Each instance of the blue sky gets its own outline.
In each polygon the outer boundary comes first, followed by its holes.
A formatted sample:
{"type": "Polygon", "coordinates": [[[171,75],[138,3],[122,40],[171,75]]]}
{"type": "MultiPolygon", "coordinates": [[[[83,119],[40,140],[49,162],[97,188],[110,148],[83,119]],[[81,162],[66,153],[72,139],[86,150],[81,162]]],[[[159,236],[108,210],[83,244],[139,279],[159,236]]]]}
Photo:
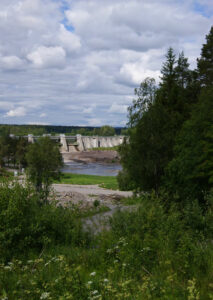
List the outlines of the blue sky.
{"type": "Polygon", "coordinates": [[[147,77],[153,77],[159,82],[160,70],[168,47],[172,46],[177,54],[183,50],[188,58],[192,68],[196,67],[196,59],[200,54],[201,47],[213,23],[213,7],[212,0],[189,0],[185,1],[165,0],[62,0],[1,0],[0,7],[0,123],[15,124],[45,124],[99,126],[106,124],[114,126],[125,126],[127,119],[127,109],[134,97],[134,89],[147,77]]]}

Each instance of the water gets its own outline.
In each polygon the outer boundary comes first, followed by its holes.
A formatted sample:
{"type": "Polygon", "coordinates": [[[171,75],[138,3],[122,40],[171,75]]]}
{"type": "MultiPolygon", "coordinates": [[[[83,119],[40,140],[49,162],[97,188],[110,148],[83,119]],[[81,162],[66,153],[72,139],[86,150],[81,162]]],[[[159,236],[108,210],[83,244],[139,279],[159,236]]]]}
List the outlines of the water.
{"type": "Polygon", "coordinates": [[[121,165],[117,164],[110,164],[94,163],[90,163],[72,162],[66,162],[64,166],[61,171],[64,173],[70,173],[81,174],[90,175],[109,176],[116,176],[121,169],[122,169],[121,165]]]}

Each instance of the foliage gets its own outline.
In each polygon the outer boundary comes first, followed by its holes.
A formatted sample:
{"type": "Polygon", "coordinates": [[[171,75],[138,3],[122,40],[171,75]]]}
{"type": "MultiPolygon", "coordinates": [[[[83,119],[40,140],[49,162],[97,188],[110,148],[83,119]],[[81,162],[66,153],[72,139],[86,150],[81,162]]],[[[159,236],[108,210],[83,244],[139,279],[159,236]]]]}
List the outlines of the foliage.
{"type": "MultiPolygon", "coordinates": [[[[0,137],[4,131],[5,133],[5,130],[9,130],[11,134],[13,134],[17,136],[27,136],[28,134],[32,134],[36,136],[41,136],[44,134],[48,134],[57,135],[63,133],[67,135],[73,135],[80,134],[90,136],[94,135],[98,135],[100,130],[100,127],[92,127],[86,126],[88,127],[72,126],[64,126],[42,125],[1,125],[0,123],[0,137]]],[[[121,134],[122,128],[118,127],[114,129],[116,134],[119,135],[121,134]]]]}
{"type": "Polygon", "coordinates": [[[8,161],[10,150],[11,140],[9,136],[9,132],[8,130],[4,130],[2,133],[2,135],[0,137],[0,167],[3,167],[5,164],[6,160],[8,161]]]}
{"type": "Polygon", "coordinates": [[[212,122],[213,118],[213,88],[209,89],[203,90],[198,103],[192,113],[191,117],[184,125],[177,139],[175,150],[175,156],[168,166],[166,180],[168,188],[179,195],[180,195],[180,199],[197,198],[202,202],[203,202],[205,194],[213,187],[213,130],[212,122]]]}
{"type": "Polygon", "coordinates": [[[91,175],[75,174],[67,173],[63,173],[61,176],[60,180],[55,181],[55,183],[71,184],[84,185],[98,185],[104,188],[116,190],[118,189],[118,185],[117,180],[115,176],[103,176],[91,175]]]}
{"type": "Polygon", "coordinates": [[[128,123],[130,127],[134,127],[138,122],[141,118],[144,112],[148,111],[149,109],[155,101],[156,93],[156,84],[154,79],[152,78],[146,78],[140,85],[140,87],[135,89],[135,94],[137,97],[137,99],[134,99],[132,104],[128,109],[128,113],[129,123],[128,123]]]}
{"type": "Polygon", "coordinates": [[[117,178],[119,189],[119,190],[123,191],[127,191],[135,189],[134,188],[134,183],[131,179],[129,175],[129,173],[124,170],[123,170],[119,171],[119,172],[117,176],[117,178]]]}
{"type": "Polygon", "coordinates": [[[189,70],[189,62],[182,51],[177,59],[173,49],[169,48],[166,56],[166,60],[163,64],[161,72],[161,80],[158,88],[155,87],[153,79],[147,78],[135,92],[138,98],[132,104],[129,108],[129,144],[124,144],[120,149],[121,162],[123,166],[125,176],[119,178],[121,185],[128,182],[134,182],[134,186],[137,190],[150,191],[154,189],[157,194],[164,185],[171,191],[171,199],[180,201],[197,198],[202,202],[205,194],[212,188],[213,167],[212,156],[213,147],[212,118],[212,75],[213,49],[212,45],[213,37],[213,26],[206,38],[206,42],[203,46],[200,59],[198,59],[198,69],[193,71],[189,70]]]}
{"type": "Polygon", "coordinates": [[[213,26],[212,26],[209,33],[206,37],[206,43],[203,45],[201,53],[201,57],[198,60],[198,69],[199,79],[201,83],[202,86],[211,87],[213,84],[213,26]]]}
{"type": "Polygon", "coordinates": [[[99,131],[99,135],[102,136],[114,136],[115,134],[115,129],[112,127],[108,125],[105,125],[101,127],[99,131]]]}
{"type": "Polygon", "coordinates": [[[36,142],[28,146],[28,150],[26,155],[27,165],[27,170],[29,178],[34,185],[36,189],[41,195],[43,194],[44,199],[46,202],[49,191],[50,185],[54,179],[58,178],[60,174],[60,169],[63,164],[62,157],[59,150],[59,146],[47,137],[42,137],[36,142]]]}
{"type": "MultiPolygon", "coordinates": [[[[213,289],[212,282],[213,254],[211,241],[213,229],[212,218],[212,206],[210,201],[208,210],[204,214],[196,202],[186,207],[181,211],[174,206],[167,211],[161,203],[165,202],[164,195],[160,199],[151,194],[139,201],[143,203],[138,210],[133,212],[118,212],[111,220],[111,232],[104,232],[90,243],[82,243],[78,246],[68,245],[61,247],[52,246],[45,249],[39,256],[34,254],[29,257],[21,259],[14,258],[8,262],[0,264],[0,291],[0,298],[19,299],[102,299],[106,300],[115,299],[141,300],[174,299],[187,300],[192,299],[211,300],[213,289]]],[[[209,194],[209,200],[213,197],[209,194]]]]}
{"type": "Polygon", "coordinates": [[[172,48],[169,48],[166,57],[166,62],[163,63],[160,88],[156,88],[154,79],[147,78],[135,92],[138,97],[129,108],[129,124],[130,128],[129,133],[130,135],[129,144],[125,144],[120,148],[121,162],[123,166],[125,175],[129,182],[133,182],[135,188],[146,191],[154,189],[158,193],[166,167],[173,156],[173,147],[175,143],[175,138],[181,127],[184,121],[189,115],[188,107],[186,104],[186,92],[190,79],[190,72],[188,68],[188,63],[182,52],[177,60],[172,48]]]}
{"type": "Polygon", "coordinates": [[[41,206],[38,201],[38,197],[30,186],[24,187],[16,182],[2,182],[0,188],[0,260],[7,260],[25,253],[26,257],[29,253],[29,249],[40,251],[45,247],[52,245],[63,244],[63,245],[72,243],[79,244],[85,240],[85,239],[81,229],[81,223],[75,216],[73,211],[56,206],[54,203],[41,206]]]}

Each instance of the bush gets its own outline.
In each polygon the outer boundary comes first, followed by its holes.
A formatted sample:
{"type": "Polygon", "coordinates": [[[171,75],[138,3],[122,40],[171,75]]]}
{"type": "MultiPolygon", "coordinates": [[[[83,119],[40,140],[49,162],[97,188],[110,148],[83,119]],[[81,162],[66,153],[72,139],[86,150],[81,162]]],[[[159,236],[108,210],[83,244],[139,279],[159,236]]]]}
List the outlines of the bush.
{"type": "Polygon", "coordinates": [[[123,191],[127,191],[132,190],[134,189],[134,185],[131,179],[130,178],[129,174],[124,170],[121,171],[120,170],[117,176],[117,178],[119,189],[119,190],[123,191]]]}
{"type": "Polygon", "coordinates": [[[71,210],[58,207],[54,204],[49,204],[43,205],[39,204],[38,199],[31,187],[24,187],[16,182],[9,183],[5,182],[0,185],[0,256],[2,260],[11,258],[20,254],[28,253],[30,249],[39,251],[49,244],[80,244],[85,241],[86,236],[83,234],[80,221],[75,218],[71,210]]]}
{"type": "Polygon", "coordinates": [[[142,204],[136,212],[118,212],[111,220],[112,232],[114,241],[118,241],[121,238],[125,239],[126,243],[124,248],[115,250],[112,258],[122,262],[125,261],[135,278],[143,278],[142,281],[147,281],[147,287],[144,293],[144,299],[210,299],[211,287],[210,283],[212,274],[213,262],[212,240],[213,226],[212,204],[210,203],[207,211],[204,213],[196,201],[192,204],[188,204],[183,210],[179,210],[175,204],[169,209],[164,207],[161,201],[152,195],[151,199],[144,199],[142,204]],[[189,286],[193,281],[199,292],[201,298],[189,298],[189,286]]]}

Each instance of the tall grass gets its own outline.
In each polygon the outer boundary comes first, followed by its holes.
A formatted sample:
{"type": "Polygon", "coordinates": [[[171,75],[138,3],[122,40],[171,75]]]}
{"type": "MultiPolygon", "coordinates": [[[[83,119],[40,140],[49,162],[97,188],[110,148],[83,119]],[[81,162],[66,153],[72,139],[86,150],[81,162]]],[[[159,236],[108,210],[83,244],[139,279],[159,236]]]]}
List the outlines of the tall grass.
{"type": "Polygon", "coordinates": [[[31,194],[22,187],[12,187],[12,191],[4,190],[0,187],[0,196],[5,195],[4,199],[9,199],[10,205],[5,201],[0,202],[1,220],[10,211],[8,222],[5,221],[6,227],[0,227],[0,239],[4,238],[8,230],[17,235],[17,226],[21,223],[22,235],[18,235],[20,239],[10,240],[10,247],[4,249],[7,259],[0,264],[0,299],[87,299],[123,299],[140,300],[152,299],[209,300],[213,299],[213,249],[212,245],[213,235],[212,195],[209,199],[209,205],[204,213],[195,200],[194,204],[189,204],[180,210],[177,206],[165,207],[163,200],[154,196],[144,197],[138,210],[130,212],[126,211],[116,213],[110,221],[111,231],[103,232],[98,236],[87,235],[82,232],[81,225],[69,209],[56,208],[50,204],[40,208],[41,210],[30,211],[30,206],[22,213],[27,201],[31,202],[31,194]],[[36,242],[40,237],[49,238],[49,243],[39,248],[36,242]],[[21,242],[27,246],[27,251],[18,254],[19,249],[15,246],[21,242]],[[8,261],[7,253],[12,246],[15,250],[8,261]],[[36,240],[32,244],[27,241],[29,237],[36,240]],[[21,198],[28,196],[22,205],[21,198]],[[33,226],[23,219],[31,220],[33,226]],[[39,215],[33,217],[33,212],[39,215]],[[37,227],[39,234],[35,235],[37,227]]]}

